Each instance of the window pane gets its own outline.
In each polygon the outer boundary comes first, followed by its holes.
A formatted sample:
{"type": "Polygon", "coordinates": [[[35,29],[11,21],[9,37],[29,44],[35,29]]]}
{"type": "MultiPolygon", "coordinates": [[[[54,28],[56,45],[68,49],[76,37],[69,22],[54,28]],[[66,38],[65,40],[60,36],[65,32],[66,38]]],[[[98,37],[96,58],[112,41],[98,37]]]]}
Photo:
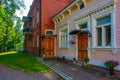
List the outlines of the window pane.
{"type": "Polygon", "coordinates": [[[63,44],[62,37],[61,35],[60,39],[61,37],[61,48],[62,46],[62,42],[63,44]]]}
{"type": "Polygon", "coordinates": [[[63,36],[63,47],[65,47],[65,36],[63,36]]]}
{"type": "Polygon", "coordinates": [[[108,23],[112,22],[111,21],[111,16],[110,15],[105,17],[104,17],[97,20],[97,25],[102,25],[108,23]]]}
{"type": "Polygon", "coordinates": [[[105,26],[105,32],[106,42],[105,40],[106,46],[111,46],[111,29],[110,24],[109,26],[105,26]]]}
{"type": "Polygon", "coordinates": [[[53,31],[46,31],[46,35],[53,35],[53,31]]]}
{"type": "Polygon", "coordinates": [[[80,29],[84,29],[87,28],[87,23],[83,23],[85,24],[79,25],[80,29]]]}
{"type": "Polygon", "coordinates": [[[66,34],[66,48],[68,45],[68,36],[66,34]]]}
{"type": "Polygon", "coordinates": [[[80,7],[80,9],[83,9],[84,8],[84,4],[81,4],[80,7]]]}
{"type": "Polygon", "coordinates": [[[98,46],[102,46],[102,28],[97,28],[97,44],[98,46]]]}
{"type": "Polygon", "coordinates": [[[68,30],[66,29],[64,30],[62,30],[61,33],[61,38],[60,36],[61,40],[60,38],[61,42],[61,47],[65,48],[66,47],[68,46],[68,30]]]}

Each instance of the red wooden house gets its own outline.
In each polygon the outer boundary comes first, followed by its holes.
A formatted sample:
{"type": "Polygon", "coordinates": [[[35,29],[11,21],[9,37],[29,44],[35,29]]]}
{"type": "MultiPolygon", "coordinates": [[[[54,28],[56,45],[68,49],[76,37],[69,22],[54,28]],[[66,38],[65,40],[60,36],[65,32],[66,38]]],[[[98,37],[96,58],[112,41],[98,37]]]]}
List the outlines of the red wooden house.
{"type": "Polygon", "coordinates": [[[56,14],[66,7],[67,6],[75,0],[33,0],[33,2],[30,8],[28,15],[23,17],[24,25],[24,30],[23,28],[24,36],[25,36],[24,39],[24,50],[34,54],[40,56],[41,53],[44,53],[46,57],[50,57],[55,56],[55,48],[54,50],[55,46],[54,47],[55,43],[55,40],[57,39],[55,39],[57,35],[56,35],[54,30],[55,28],[53,22],[51,18],[56,14]]]}

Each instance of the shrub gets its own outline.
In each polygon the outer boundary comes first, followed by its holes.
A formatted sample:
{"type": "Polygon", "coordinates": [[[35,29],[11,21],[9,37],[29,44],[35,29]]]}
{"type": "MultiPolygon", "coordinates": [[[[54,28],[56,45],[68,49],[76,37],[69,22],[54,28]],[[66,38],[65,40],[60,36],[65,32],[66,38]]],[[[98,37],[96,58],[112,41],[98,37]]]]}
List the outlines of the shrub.
{"type": "Polygon", "coordinates": [[[85,69],[90,69],[90,64],[84,64],[83,67],[85,69]]]}
{"type": "Polygon", "coordinates": [[[90,69],[90,64],[88,64],[89,60],[89,59],[88,55],[86,58],[85,56],[83,68],[86,69],[90,69]]]}
{"type": "Polygon", "coordinates": [[[109,70],[109,74],[112,75],[110,76],[115,75],[114,68],[115,67],[120,64],[116,61],[112,60],[105,62],[106,69],[107,67],[109,70]]]}
{"type": "Polygon", "coordinates": [[[73,61],[76,61],[76,58],[73,58],[73,61]]]}
{"type": "Polygon", "coordinates": [[[108,69],[116,67],[118,64],[119,66],[119,62],[112,60],[105,62],[105,65],[108,69]]]}
{"type": "Polygon", "coordinates": [[[84,61],[86,65],[89,61],[89,57],[87,56],[84,60],[84,61]]]}

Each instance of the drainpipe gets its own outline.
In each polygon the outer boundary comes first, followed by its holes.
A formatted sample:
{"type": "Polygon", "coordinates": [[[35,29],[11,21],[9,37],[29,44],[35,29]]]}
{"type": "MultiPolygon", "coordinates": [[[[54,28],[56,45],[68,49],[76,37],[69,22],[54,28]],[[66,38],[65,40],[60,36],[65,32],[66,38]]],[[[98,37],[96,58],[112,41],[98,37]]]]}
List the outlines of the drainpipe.
{"type": "Polygon", "coordinates": [[[39,32],[38,30],[39,34],[39,50],[38,48],[39,52],[39,55],[38,55],[40,58],[41,50],[41,29],[42,25],[41,24],[41,19],[42,21],[41,17],[42,9],[41,11],[42,7],[42,0],[39,0],[39,32]]]}

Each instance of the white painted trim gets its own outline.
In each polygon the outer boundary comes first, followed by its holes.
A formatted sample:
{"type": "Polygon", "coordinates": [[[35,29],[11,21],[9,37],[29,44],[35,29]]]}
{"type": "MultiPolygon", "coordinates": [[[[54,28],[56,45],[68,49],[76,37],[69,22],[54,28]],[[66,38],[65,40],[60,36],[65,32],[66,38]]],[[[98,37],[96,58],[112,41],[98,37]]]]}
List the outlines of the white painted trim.
{"type": "MultiPolygon", "coordinates": [[[[91,49],[90,51],[91,45],[91,37],[88,37],[88,46],[87,51],[88,49],[88,54],[89,60],[91,57],[90,58],[91,49]]],[[[88,18],[87,27],[89,29],[87,30],[91,32],[90,28],[91,30],[91,16],[89,14],[88,18]]]]}
{"type": "Polygon", "coordinates": [[[78,38],[76,34],[75,36],[76,41],[75,52],[75,57],[77,61],[78,59],[78,39],[76,38],[78,38]]]}
{"type": "MultiPolygon", "coordinates": [[[[115,36],[114,32],[114,28],[115,24],[113,23],[114,21],[114,11],[113,13],[114,9],[111,7],[107,9],[99,12],[99,14],[97,11],[97,13],[93,15],[94,14],[91,15],[92,19],[92,30],[93,28],[92,35],[93,35],[92,38],[92,47],[93,49],[98,48],[102,48],[100,49],[105,48],[111,48],[111,49],[116,47],[113,45],[115,45],[114,41],[115,43],[115,37],[113,36],[115,36]],[[111,42],[112,46],[111,47],[109,46],[104,46],[98,47],[97,44],[96,40],[97,42],[96,38],[97,40],[96,35],[96,28],[97,24],[96,26],[96,20],[102,17],[107,16],[107,15],[111,15],[111,31],[112,29],[111,34],[111,40],[112,38],[111,42]]],[[[104,35],[103,33],[102,35],[104,35]]],[[[102,36],[102,38],[103,38],[103,37],[102,36]]],[[[103,40],[103,42],[104,42],[104,41],[103,40]]],[[[115,49],[113,49],[113,50],[114,50],[115,49]]]]}
{"type": "Polygon", "coordinates": [[[87,22],[88,24],[88,17],[83,17],[78,20],[76,22],[75,20],[76,28],[79,29],[78,26],[79,25],[87,22]]]}
{"type": "Polygon", "coordinates": [[[47,31],[52,31],[54,35],[54,32],[55,34],[54,30],[50,29],[46,29],[45,32],[45,36],[47,31]]]}
{"type": "Polygon", "coordinates": [[[59,39],[58,37],[59,43],[59,48],[69,48],[69,40],[68,43],[67,47],[61,47],[61,39],[60,41],[61,37],[60,39],[61,31],[67,29],[68,31],[68,41],[69,39],[69,22],[68,20],[67,24],[60,27],[59,28],[59,39]]]}
{"type": "MultiPolygon", "coordinates": [[[[114,7],[113,10],[111,14],[111,19],[114,21],[110,22],[113,24],[111,24],[112,28],[110,29],[112,29],[111,33],[113,33],[111,41],[113,41],[112,45],[114,49],[112,49],[112,53],[114,54],[117,53],[117,44],[116,40],[117,42],[116,37],[116,21],[115,17],[116,13],[116,5],[114,3],[114,7]]],[[[116,2],[116,1],[115,0],[115,2],[116,2]]]]}
{"type": "MultiPolygon", "coordinates": [[[[96,45],[96,40],[97,42],[96,38],[95,27],[96,21],[93,17],[92,15],[91,19],[92,17],[92,47],[94,48],[96,45]]],[[[94,50],[93,49],[93,51],[94,51],[94,50]]]]}
{"type": "Polygon", "coordinates": [[[70,23],[69,19],[68,22],[68,27],[67,25],[68,29],[68,44],[67,42],[68,46],[68,49],[70,47],[69,44],[69,37],[70,39],[69,35],[70,27],[69,29],[70,23]]]}
{"type": "Polygon", "coordinates": [[[76,35],[76,45],[77,43],[76,48],[76,60],[78,60],[78,35],[76,35]]]}
{"type": "Polygon", "coordinates": [[[114,2],[114,0],[112,0],[108,2],[107,1],[103,4],[93,8],[94,9],[89,10],[89,12],[90,14],[96,12],[96,11],[104,8],[108,6],[111,6],[114,2]],[[107,2],[107,3],[106,4],[106,2],[107,2]]]}
{"type": "MultiPolygon", "coordinates": [[[[90,30],[90,17],[88,18],[89,17],[85,17],[85,18],[75,21],[76,28],[79,29],[80,29],[78,25],[82,24],[87,23],[87,28],[81,30],[90,30]]],[[[89,49],[90,45],[90,41],[89,40],[90,40],[88,36],[88,41],[87,44],[88,42],[87,46],[88,44],[87,49],[87,54],[89,57],[90,59],[90,50],[89,49]]],[[[77,43],[76,48],[76,58],[78,61],[78,37],[76,35],[76,43],[77,41],[76,45],[77,43]]]]}

